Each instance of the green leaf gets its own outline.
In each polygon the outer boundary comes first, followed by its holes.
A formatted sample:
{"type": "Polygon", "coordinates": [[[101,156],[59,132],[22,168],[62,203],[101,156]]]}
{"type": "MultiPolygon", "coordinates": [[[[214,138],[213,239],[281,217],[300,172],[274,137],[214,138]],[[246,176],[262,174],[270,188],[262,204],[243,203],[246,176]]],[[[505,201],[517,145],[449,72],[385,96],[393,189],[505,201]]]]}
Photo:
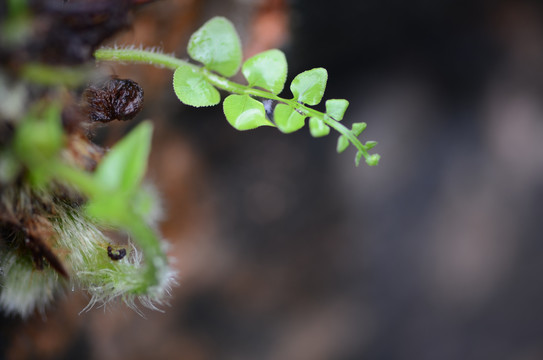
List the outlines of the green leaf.
{"type": "Polygon", "coordinates": [[[349,145],[349,141],[347,137],[345,135],[341,135],[338,139],[337,146],[337,151],[338,153],[342,153],[349,145]]]}
{"type": "Polygon", "coordinates": [[[366,163],[370,166],[374,166],[378,165],[378,164],[380,160],[380,155],[378,154],[372,154],[366,158],[366,163]]]}
{"type": "Polygon", "coordinates": [[[342,120],[345,112],[349,104],[348,100],[342,99],[330,99],[326,101],[326,113],[335,120],[340,121],[342,120]]]}
{"type": "Polygon", "coordinates": [[[31,108],[29,112],[18,127],[15,135],[14,146],[17,156],[25,161],[29,165],[42,165],[44,161],[58,153],[62,147],[64,137],[61,122],[61,107],[59,103],[55,102],[51,102],[47,107],[41,108],[44,103],[38,103],[35,107],[31,108]]]}
{"type": "Polygon", "coordinates": [[[362,122],[358,123],[353,123],[352,126],[352,131],[357,137],[366,129],[367,125],[366,123],[362,122]]]}
{"type": "Polygon", "coordinates": [[[243,131],[253,129],[262,126],[275,126],[266,117],[263,104],[247,95],[230,95],[223,101],[223,111],[228,121],[235,129],[243,131]]]}
{"type": "Polygon", "coordinates": [[[360,161],[363,155],[362,151],[358,150],[360,151],[357,151],[355,158],[355,166],[358,167],[360,163],[360,161]]]}
{"type": "Polygon", "coordinates": [[[232,23],[224,17],[214,17],[206,23],[191,36],[187,49],[190,57],[204,64],[207,69],[215,71],[224,76],[229,77],[237,73],[241,63],[242,56],[240,39],[232,23]]]}
{"type": "Polygon", "coordinates": [[[256,55],[250,58],[243,64],[242,72],[251,87],[260,87],[276,94],[280,93],[283,89],[287,75],[287,62],[284,53],[281,51],[276,49],[272,49],[256,55]]]}
{"type": "Polygon", "coordinates": [[[284,133],[290,133],[296,131],[300,129],[304,126],[304,122],[305,116],[301,114],[297,111],[289,106],[285,104],[279,104],[275,107],[274,114],[274,119],[277,126],[280,131],[284,133]]]}
{"type": "Polygon", "coordinates": [[[207,81],[203,75],[195,69],[188,66],[181,66],[175,70],[173,80],[173,85],[175,93],[181,102],[187,105],[196,107],[211,106],[218,104],[220,101],[220,95],[217,89],[207,81]]]}
{"type": "Polygon", "coordinates": [[[375,141],[368,141],[363,145],[365,146],[367,150],[369,150],[375,147],[378,143],[375,141]]]}
{"type": "Polygon", "coordinates": [[[290,86],[292,92],[296,101],[310,105],[317,105],[321,100],[324,94],[325,89],[328,76],[325,68],[315,68],[301,73],[294,78],[290,86]]]}
{"type": "Polygon", "coordinates": [[[93,198],[86,204],[85,209],[86,214],[98,221],[109,225],[120,226],[126,225],[130,220],[129,215],[131,207],[129,194],[125,193],[116,193],[104,192],[93,198]]]}
{"type": "Polygon", "coordinates": [[[125,193],[133,191],[140,183],[145,173],[147,165],[147,159],[149,155],[153,128],[151,122],[144,122],[139,125],[113,147],[104,157],[98,166],[94,174],[96,180],[104,190],[125,193]]]}
{"type": "Polygon", "coordinates": [[[320,119],[315,117],[311,117],[309,121],[309,126],[311,135],[314,137],[322,137],[328,135],[330,132],[330,127],[324,123],[325,122],[320,119]]]}

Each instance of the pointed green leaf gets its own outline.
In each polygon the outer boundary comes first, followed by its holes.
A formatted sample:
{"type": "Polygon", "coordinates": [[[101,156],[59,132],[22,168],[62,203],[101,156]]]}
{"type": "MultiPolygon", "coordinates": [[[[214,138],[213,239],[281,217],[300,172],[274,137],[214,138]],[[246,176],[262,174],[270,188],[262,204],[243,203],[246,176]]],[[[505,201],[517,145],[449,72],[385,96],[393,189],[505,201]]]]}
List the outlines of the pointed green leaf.
{"type": "Polygon", "coordinates": [[[375,147],[378,143],[375,141],[368,141],[363,145],[365,146],[367,150],[369,150],[375,147]]]}
{"type": "Polygon", "coordinates": [[[317,105],[321,100],[324,94],[325,89],[328,76],[325,68],[315,68],[301,73],[294,78],[290,86],[292,92],[296,101],[310,105],[317,105]]]}
{"type": "Polygon", "coordinates": [[[309,126],[311,135],[314,137],[320,137],[328,135],[330,132],[330,127],[324,123],[325,122],[320,119],[315,117],[311,117],[309,121],[309,126]]]}
{"type": "Polygon", "coordinates": [[[354,136],[358,136],[366,129],[367,125],[366,123],[362,122],[358,123],[353,123],[352,126],[352,132],[356,135],[354,136]]]}
{"type": "Polygon", "coordinates": [[[247,95],[230,95],[223,101],[223,111],[229,123],[237,130],[248,130],[263,126],[275,126],[266,117],[263,104],[247,95]]]}
{"type": "Polygon", "coordinates": [[[224,76],[229,77],[237,73],[242,60],[241,41],[232,23],[224,17],[214,17],[206,23],[191,36],[187,49],[190,57],[204,64],[206,68],[215,71],[224,76]]]}
{"type": "Polygon", "coordinates": [[[196,107],[211,106],[218,104],[220,101],[220,95],[216,88],[207,81],[204,76],[195,69],[188,66],[181,66],[175,70],[173,81],[173,85],[175,93],[180,100],[184,104],[196,107]]]}
{"type": "Polygon", "coordinates": [[[284,133],[290,133],[298,130],[304,126],[304,122],[305,116],[301,114],[297,111],[289,106],[285,104],[279,104],[275,107],[274,114],[274,120],[279,130],[284,133]]]}
{"type": "Polygon", "coordinates": [[[326,112],[329,116],[338,121],[342,120],[344,116],[344,114],[349,104],[348,100],[342,99],[330,99],[326,101],[326,112]]]}
{"type": "Polygon", "coordinates": [[[363,155],[362,151],[358,150],[360,151],[357,151],[355,158],[355,166],[358,167],[360,163],[360,161],[363,155]]]}
{"type": "Polygon", "coordinates": [[[140,124],[126,136],[115,145],[104,157],[98,166],[94,174],[96,180],[104,190],[120,192],[129,192],[135,189],[140,183],[145,173],[147,165],[147,160],[150,150],[151,140],[153,127],[151,123],[146,121],[140,124]]]}
{"type": "Polygon", "coordinates": [[[123,226],[127,221],[127,213],[131,210],[130,197],[131,194],[123,193],[118,193],[113,194],[105,192],[93,198],[86,204],[85,209],[87,215],[105,224],[116,226],[123,226]]]}
{"type": "Polygon", "coordinates": [[[243,64],[242,72],[251,87],[260,87],[276,94],[280,93],[283,89],[286,80],[287,72],[287,62],[284,53],[281,51],[276,49],[272,49],[256,55],[250,58],[243,64]]]}
{"type": "Polygon", "coordinates": [[[345,135],[341,135],[338,139],[337,146],[337,151],[338,153],[342,153],[349,145],[349,141],[347,137],[345,135]]]}

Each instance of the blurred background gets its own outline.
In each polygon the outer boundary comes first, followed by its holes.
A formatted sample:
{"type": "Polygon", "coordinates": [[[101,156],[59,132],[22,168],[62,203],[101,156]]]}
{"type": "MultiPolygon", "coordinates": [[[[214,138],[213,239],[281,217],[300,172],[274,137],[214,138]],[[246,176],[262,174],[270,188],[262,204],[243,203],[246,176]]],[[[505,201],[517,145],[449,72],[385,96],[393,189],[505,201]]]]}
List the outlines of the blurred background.
{"type": "MultiPolygon", "coordinates": [[[[184,58],[189,34],[215,14],[231,18],[242,37],[246,57],[275,46],[287,54],[290,80],[299,72],[322,65],[330,72],[325,98],[347,98],[351,104],[343,121],[369,123],[361,138],[380,142],[375,149],[382,157],[379,167],[354,166],[354,149],[335,154],[336,135],[314,140],[306,129],[287,136],[269,127],[241,133],[228,126],[220,107],[192,109],[181,104],[171,91],[171,72],[144,66],[102,65],[112,73],[138,81],[145,90],[145,109],[138,119],[153,118],[156,129],[148,176],[162,192],[167,215],[162,225],[180,280],[164,313],[145,311],[145,319],[119,304],[78,314],[89,299],[70,292],[45,314],[23,321],[1,315],[0,359],[218,359],[345,360],[368,359],[543,359],[543,127],[543,3],[535,0],[335,0],[160,0],[142,7],[133,14],[133,25],[109,43],[155,45],[184,58]]],[[[109,127],[114,135],[125,131],[120,124],[109,127]]]]}

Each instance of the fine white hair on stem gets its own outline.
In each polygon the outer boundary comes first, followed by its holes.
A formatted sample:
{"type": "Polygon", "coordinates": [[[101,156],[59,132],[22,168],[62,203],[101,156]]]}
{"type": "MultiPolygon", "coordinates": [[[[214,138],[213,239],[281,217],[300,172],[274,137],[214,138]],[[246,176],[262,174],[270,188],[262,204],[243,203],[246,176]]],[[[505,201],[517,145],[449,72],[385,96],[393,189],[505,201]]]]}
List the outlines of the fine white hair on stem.
{"type": "MultiPolygon", "coordinates": [[[[175,57],[175,53],[171,52],[164,52],[162,46],[158,46],[144,47],[142,44],[138,45],[121,45],[115,44],[112,46],[106,47],[102,47],[98,50],[105,50],[128,51],[132,51],[145,52],[155,54],[159,54],[172,57],[175,57]]],[[[157,66],[155,67],[163,68],[165,65],[157,64],[150,60],[143,60],[139,62],[142,63],[157,66]]],[[[128,63],[129,61],[124,62],[120,60],[116,60],[116,62],[123,63],[128,63]]]]}
{"type": "MultiPolygon", "coordinates": [[[[57,272],[49,266],[37,271],[30,256],[21,256],[20,248],[4,246],[0,253],[0,307],[4,312],[25,317],[37,310],[43,314],[46,306],[69,286],[74,290],[80,289],[89,293],[90,301],[82,311],[87,311],[95,307],[104,307],[111,302],[120,300],[143,317],[139,306],[160,311],[160,307],[166,305],[172,286],[176,285],[176,274],[163,260],[157,268],[158,282],[150,281],[145,272],[145,262],[154,260],[144,258],[142,253],[129,238],[125,246],[126,256],[117,260],[110,258],[107,249],[113,242],[86,216],[81,208],[72,206],[59,201],[55,205],[55,215],[50,218],[55,238],[53,247],[70,275],[69,282],[59,276],[57,272]]],[[[30,198],[40,194],[32,193],[27,189],[17,191],[3,191],[0,200],[0,206],[5,213],[21,211],[21,207],[30,207],[32,202],[30,198]],[[6,204],[13,208],[7,209],[6,204]]],[[[160,241],[164,253],[167,246],[165,241],[160,241]]],[[[160,211],[156,208],[155,219],[160,211]]]]}
{"type": "Polygon", "coordinates": [[[0,259],[0,265],[3,269],[2,284],[0,295],[0,306],[7,314],[18,314],[25,318],[36,310],[43,315],[46,308],[63,289],[59,282],[59,276],[54,270],[47,268],[40,271],[35,271],[31,259],[23,258],[14,250],[6,250],[0,259]]]}
{"type": "Polygon", "coordinates": [[[76,286],[86,290],[91,296],[87,310],[97,305],[104,305],[119,298],[130,307],[138,312],[136,302],[150,309],[157,310],[159,306],[164,304],[164,300],[169,294],[171,287],[175,282],[175,272],[165,264],[158,269],[158,283],[155,285],[148,283],[148,279],[143,271],[144,265],[143,253],[128,239],[127,256],[117,261],[110,259],[105,248],[109,241],[97,227],[89,223],[85,217],[80,217],[75,213],[67,211],[64,216],[60,216],[58,224],[59,241],[71,239],[65,246],[71,246],[71,252],[68,257],[74,276],[73,280],[76,286]]]}

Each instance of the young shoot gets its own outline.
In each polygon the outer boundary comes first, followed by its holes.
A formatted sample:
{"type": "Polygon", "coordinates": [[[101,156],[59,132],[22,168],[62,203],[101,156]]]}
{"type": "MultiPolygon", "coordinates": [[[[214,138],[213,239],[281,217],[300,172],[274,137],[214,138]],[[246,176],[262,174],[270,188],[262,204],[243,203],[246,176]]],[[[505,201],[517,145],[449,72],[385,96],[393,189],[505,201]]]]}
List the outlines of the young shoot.
{"type": "Polygon", "coordinates": [[[272,126],[284,133],[291,133],[304,127],[307,118],[311,135],[315,137],[328,136],[331,127],[340,134],[337,145],[337,152],[341,154],[350,144],[356,148],[355,164],[358,166],[363,156],[368,165],[373,166],[378,164],[380,156],[368,152],[378,143],[374,141],[360,142],[359,137],[366,127],[364,122],[351,124],[351,129],[340,123],[350,102],[344,99],[330,99],[325,102],[326,112],[320,112],[311,107],[319,104],[323,98],[328,77],[327,69],[315,68],[298,74],[290,84],[291,98],[279,96],[285,86],[288,65],[284,53],[277,49],[268,50],[249,58],[242,65],[241,41],[232,23],[224,17],[215,17],[207,22],[191,36],[187,49],[189,56],[202,65],[197,65],[160,52],[129,48],[101,48],[94,53],[96,60],[149,64],[174,70],[173,83],[174,92],[182,103],[195,107],[214,106],[221,102],[220,89],[230,94],[223,100],[223,111],[229,124],[241,131],[253,129],[263,126],[272,126]],[[243,75],[247,81],[247,85],[237,83],[228,79],[238,73],[240,66],[243,75]],[[271,116],[267,116],[263,101],[272,101],[275,106],[271,116]]]}

